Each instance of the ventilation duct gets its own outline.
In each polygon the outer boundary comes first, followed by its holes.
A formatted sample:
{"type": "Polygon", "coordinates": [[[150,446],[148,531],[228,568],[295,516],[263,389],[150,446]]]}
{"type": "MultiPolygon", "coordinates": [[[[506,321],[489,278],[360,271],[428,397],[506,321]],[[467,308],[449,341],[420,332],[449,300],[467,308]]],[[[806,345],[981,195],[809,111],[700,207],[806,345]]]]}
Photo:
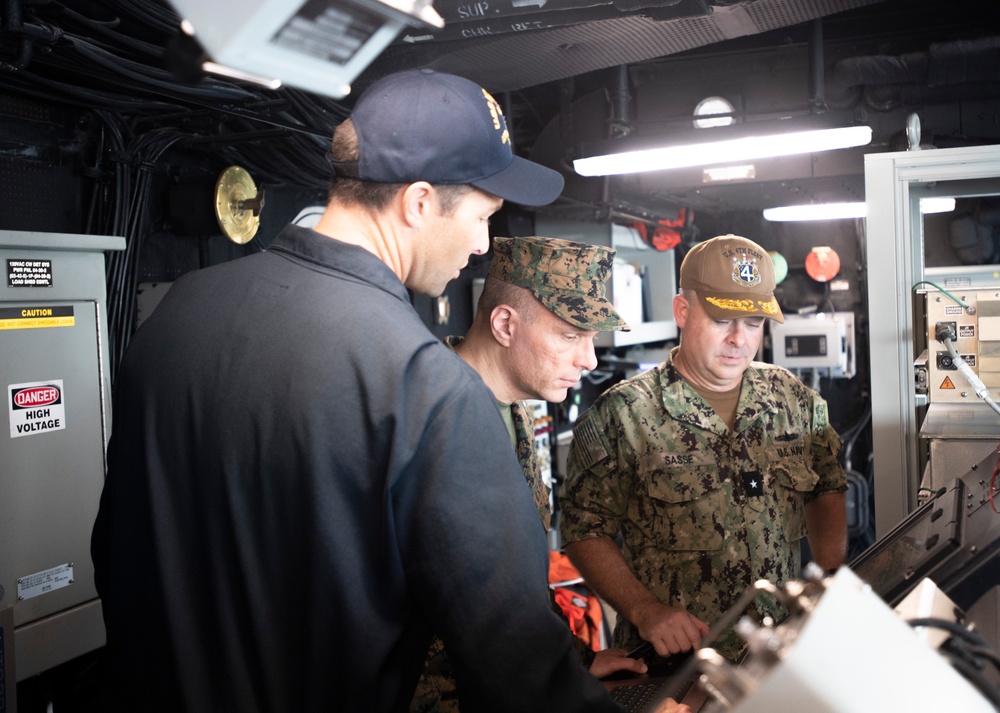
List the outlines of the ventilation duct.
{"type": "MultiPolygon", "coordinates": [[[[887,111],[904,103],[913,104],[928,101],[937,96],[942,100],[953,99],[951,89],[957,85],[981,84],[984,96],[1000,96],[1000,37],[989,37],[978,40],[931,44],[927,51],[908,53],[895,56],[883,55],[860,56],[841,59],[835,63],[826,77],[825,97],[828,107],[837,111],[856,107],[864,98],[872,110],[887,111]],[[879,91],[877,87],[883,87],[887,91],[879,91]]],[[[968,87],[962,91],[962,97],[968,97],[968,87]]]]}

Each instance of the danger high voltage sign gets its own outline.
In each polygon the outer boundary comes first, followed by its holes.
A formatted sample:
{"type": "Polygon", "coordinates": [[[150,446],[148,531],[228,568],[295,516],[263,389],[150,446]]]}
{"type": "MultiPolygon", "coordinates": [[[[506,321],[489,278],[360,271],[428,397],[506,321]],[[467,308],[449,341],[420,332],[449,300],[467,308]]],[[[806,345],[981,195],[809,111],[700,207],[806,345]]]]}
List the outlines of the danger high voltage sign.
{"type": "Polygon", "coordinates": [[[8,385],[10,434],[11,438],[27,436],[52,431],[65,429],[65,407],[63,397],[63,380],[50,380],[52,381],[15,384],[8,385]]]}

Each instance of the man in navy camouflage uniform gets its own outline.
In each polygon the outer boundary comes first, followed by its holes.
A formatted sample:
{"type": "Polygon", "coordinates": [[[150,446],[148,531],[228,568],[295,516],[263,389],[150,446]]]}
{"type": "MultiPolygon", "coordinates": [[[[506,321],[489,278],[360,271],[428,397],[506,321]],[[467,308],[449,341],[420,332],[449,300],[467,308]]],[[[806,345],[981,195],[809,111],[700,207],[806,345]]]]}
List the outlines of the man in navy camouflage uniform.
{"type": "MultiPolygon", "coordinates": [[[[800,575],[801,539],[807,536],[814,561],[826,570],[841,566],[846,556],[845,476],[837,458],[842,443],[829,423],[825,400],[784,368],[754,361],[767,318],[784,321],[773,295],[775,283],[771,259],[759,244],[728,234],[697,244],[685,258],[673,307],[681,342],[661,365],[609,388],[578,420],[568,458],[566,483],[560,496],[561,532],[568,553],[589,584],[620,613],[613,643],[627,649],[647,640],[661,657],[695,648],[709,629],[756,580],[765,579],[779,585],[800,575]]],[[[711,644],[724,655],[736,659],[744,644],[730,628],[711,644]]],[[[747,615],[781,620],[784,611],[766,596],[759,596],[747,615]]]]}
{"type": "MultiPolygon", "coordinates": [[[[556,403],[564,401],[570,387],[579,381],[582,372],[597,367],[594,340],[600,332],[630,329],[604,294],[616,251],[606,247],[542,237],[498,237],[494,239],[494,251],[474,321],[466,337],[447,337],[445,342],[478,372],[495,396],[528,485],[533,494],[544,529],[549,530],[551,519],[550,492],[542,476],[530,413],[523,399],[538,399],[556,403]]],[[[453,713],[459,710],[460,697],[442,642],[436,638],[410,708],[411,713],[453,713]]],[[[598,677],[622,670],[643,673],[647,668],[641,660],[626,658],[622,649],[610,649],[595,653],[581,639],[573,639],[584,664],[598,677]]]]}

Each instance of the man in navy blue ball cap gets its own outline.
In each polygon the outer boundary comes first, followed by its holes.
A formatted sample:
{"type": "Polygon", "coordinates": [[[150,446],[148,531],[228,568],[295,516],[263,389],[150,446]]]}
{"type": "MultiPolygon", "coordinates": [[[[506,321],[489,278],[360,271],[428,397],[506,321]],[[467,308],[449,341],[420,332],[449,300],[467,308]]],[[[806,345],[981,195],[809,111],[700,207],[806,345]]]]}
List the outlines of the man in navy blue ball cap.
{"type": "Polygon", "coordinates": [[[422,181],[443,185],[470,185],[502,199],[529,206],[547,205],[558,197],[563,187],[563,178],[559,173],[514,155],[506,122],[498,102],[484,89],[462,77],[421,69],[393,74],[374,83],[357,102],[350,119],[357,133],[358,153],[356,160],[338,161],[335,165],[338,175],[383,183],[398,183],[422,181]]]}
{"type": "Polygon", "coordinates": [[[466,710],[546,711],[617,710],[572,649],[569,630],[549,608],[546,590],[547,547],[539,518],[491,393],[472,369],[428,331],[411,305],[408,290],[438,295],[473,254],[488,250],[488,219],[506,199],[535,206],[554,201],[563,187],[559,173],[514,156],[500,107],[480,86],[459,77],[419,69],[375,81],[335,133],[330,153],[336,171],[325,212],[314,229],[288,225],[263,252],[182,276],[133,337],[115,388],[114,426],[108,451],[108,476],[91,542],[105,622],[108,711],[403,711],[410,701],[432,630],[449,646],[466,710]]]}

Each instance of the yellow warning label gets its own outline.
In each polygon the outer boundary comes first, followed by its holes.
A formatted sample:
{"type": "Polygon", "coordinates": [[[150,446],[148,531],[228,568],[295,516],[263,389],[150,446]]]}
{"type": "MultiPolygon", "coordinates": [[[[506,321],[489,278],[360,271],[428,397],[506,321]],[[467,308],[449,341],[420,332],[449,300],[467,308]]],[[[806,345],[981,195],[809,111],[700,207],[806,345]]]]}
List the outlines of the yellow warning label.
{"type": "Polygon", "coordinates": [[[0,319],[0,330],[6,330],[59,327],[75,326],[75,319],[72,315],[68,317],[64,317],[37,319],[20,319],[14,320],[0,319]]]}
{"type": "Polygon", "coordinates": [[[74,307],[70,305],[58,305],[54,306],[36,306],[0,307],[0,330],[13,330],[75,326],[74,307]]]}
{"type": "Polygon", "coordinates": [[[954,385],[950,378],[946,376],[940,387],[942,389],[955,389],[954,385]]]}

